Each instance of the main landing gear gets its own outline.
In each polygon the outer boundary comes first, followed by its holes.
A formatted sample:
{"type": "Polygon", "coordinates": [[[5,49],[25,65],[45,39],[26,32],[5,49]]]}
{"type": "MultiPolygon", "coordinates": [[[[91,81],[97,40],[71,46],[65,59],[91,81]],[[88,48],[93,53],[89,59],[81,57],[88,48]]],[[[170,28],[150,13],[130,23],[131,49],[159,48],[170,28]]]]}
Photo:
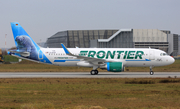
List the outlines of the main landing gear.
{"type": "Polygon", "coordinates": [[[93,66],[93,71],[92,69],[90,73],[92,74],[90,75],[97,75],[98,73],[98,69],[97,71],[98,66],[93,66]]]}
{"type": "Polygon", "coordinates": [[[93,70],[89,73],[91,73],[91,75],[97,75],[98,74],[98,70],[93,70]]]}
{"type": "Polygon", "coordinates": [[[150,75],[153,75],[154,73],[152,68],[154,67],[150,66],[150,75]]]}

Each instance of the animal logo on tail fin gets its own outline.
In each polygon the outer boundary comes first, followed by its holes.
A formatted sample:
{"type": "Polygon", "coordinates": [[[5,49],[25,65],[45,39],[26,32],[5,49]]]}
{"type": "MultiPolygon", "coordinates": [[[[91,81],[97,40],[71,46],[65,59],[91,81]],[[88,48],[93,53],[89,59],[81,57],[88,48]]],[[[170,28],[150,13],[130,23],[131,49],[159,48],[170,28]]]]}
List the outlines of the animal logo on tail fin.
{"type": "Polygon", "coordinates": [[[15,40],[17,43],[17,49],[21,51],[25,51],[30,53],[30,56],[29,54],[28,58],[36,60],[38,60],[38,54],[37,50],[35,46],[32,42],[30,38],[24,35],[20,36],[17,36],[15,40]]]}
{"type": "MultiPolygon", "coordinates": [[[[16,22],[12,22],[14,23],[11,23],[11,25],[14,37],[15,42],[17,49],[17,51],[21,51],[18,53],[22,56],[30,59],[36,60],[40,60],[38,58],[38,50],[40,50],[39,46],[35,43],[32,39],[20,25],[20,24],[16,22]],[[29,55],[22,55],[20,54],[24,54],[26,52],[27,54],[27,51],[29,55]]],[[[15,52],[17,53],[19,52],[15,52]]]]}

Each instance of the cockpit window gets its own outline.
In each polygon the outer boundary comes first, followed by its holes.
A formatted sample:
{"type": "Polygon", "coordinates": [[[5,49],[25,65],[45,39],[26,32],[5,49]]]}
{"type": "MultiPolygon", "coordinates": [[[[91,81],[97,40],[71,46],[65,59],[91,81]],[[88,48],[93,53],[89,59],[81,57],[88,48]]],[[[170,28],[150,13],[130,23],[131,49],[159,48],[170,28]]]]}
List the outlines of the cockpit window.
{"type": "Polygon", "coordinates": [[[169,54],[165,53],[161,53],[160,56],[167,56],[169,54]]]}

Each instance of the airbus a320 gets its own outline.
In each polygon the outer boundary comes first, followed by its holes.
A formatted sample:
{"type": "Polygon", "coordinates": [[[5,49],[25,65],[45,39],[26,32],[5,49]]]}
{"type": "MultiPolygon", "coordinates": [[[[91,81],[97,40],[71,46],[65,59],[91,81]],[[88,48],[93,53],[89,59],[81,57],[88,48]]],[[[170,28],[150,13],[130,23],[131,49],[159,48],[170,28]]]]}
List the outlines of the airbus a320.
{"type": "Polygon", "coordinates": [[[169,56],[166,52],[163,51],[158,49],[144,48],[68,48],[63,44],[61,42],[62,48],[43,48],[37,45],[33,40],[22,27],[18,22],[13,22],[11,23],[12,31],[14,36],[15,44],[17,49],[8,51],[8,54],[16,57],[33,61],[38,62],[60,66],[76,66],[87,67],[91,67],[92,69],[90,72],[91,75],[96,75],[99,73],[97,69],[99,68],[102,69],[106,69],[107,71],[114,72],[123,72],[125,67],[149,67],[150,69],[150,75],[153,75],[154,73],[152,68],[158,66],[163,66],[172,64],[175,61],[173,57],[169,56]]]}

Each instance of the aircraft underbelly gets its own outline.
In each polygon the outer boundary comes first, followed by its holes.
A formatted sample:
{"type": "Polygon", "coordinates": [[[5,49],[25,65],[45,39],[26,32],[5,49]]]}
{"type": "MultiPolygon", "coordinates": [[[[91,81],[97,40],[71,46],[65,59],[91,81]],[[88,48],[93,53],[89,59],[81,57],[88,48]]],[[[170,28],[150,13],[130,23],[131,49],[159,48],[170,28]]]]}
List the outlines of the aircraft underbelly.
{"type": "Polygon", "coordinates": [[[135,67],[146,67],[154,65],[156,65],[154,62],[150,61],[137,61],[139,62],[135,61],[130,61],[132,62],[127,62],[126,66],[135,67]]]}
{"type": "Polygon", "coordinates": [[[80,62],[78,61],[69,61],[65,62],[54,62],[54,65],[63,66],[77,66],[77,62],[80,62]]]}

